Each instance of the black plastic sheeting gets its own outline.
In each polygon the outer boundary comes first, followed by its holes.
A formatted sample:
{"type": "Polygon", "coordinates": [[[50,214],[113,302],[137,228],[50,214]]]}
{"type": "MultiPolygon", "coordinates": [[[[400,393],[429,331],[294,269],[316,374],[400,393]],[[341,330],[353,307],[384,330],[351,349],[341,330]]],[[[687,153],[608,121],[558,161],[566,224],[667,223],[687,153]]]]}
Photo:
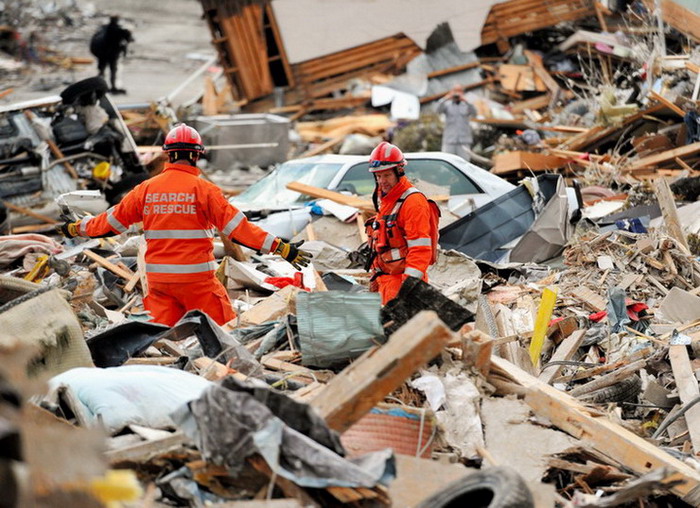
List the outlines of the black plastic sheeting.
{"type": "Polygon", "coordinates": [[[86,341],[95,366],[104,368],[120,366],[130,358],[140,354],[156,341],[162,333],[170,329],[167,326],[148,322],[129,321],[118,325],[90,338],[86,341]]]}
{"type": "Polygon", "coordinates": [[[396,298],[388,302],[381,310],[381,320],[385,327],[385,332],[387,336],[392,334],[422,310],[434,310],[443,322],[453,331],[457,331],[466,323],[473,320],[475,316],[472,312],[446,297],[439,291],[429,284],[419,279],[409,276],[404,282],[396,298]]]}
{"type": "Polygon", "coordinates": [[[121,365],[131,357],[139,355],[158,339],[165,339],[177,341],[196,335],[204,356],[226,363],[230,360],[232,368],[252,377],[262,377],[262,368],[252,355],[233,337],[220,328],[208,315],[198,310],[191,310],[172,328],[154,323],[131,321],[118,325],[87,340],[87,344],[96,367],[113,367],[121,365]]]}
{"type": "MultiPolygon", "coordinates": [[[[488,261],[498,261],[507,251],[503,246],[521,236],[530,229],[535,219],[532,196],[523,184],[515,189],[497,198],[440,230],[440,247],[446,250],[454,249],[473,258],[488,261]]],[[[545,174],[537,177],[543,206],[555,195],[559,175],[545,174]]]]}

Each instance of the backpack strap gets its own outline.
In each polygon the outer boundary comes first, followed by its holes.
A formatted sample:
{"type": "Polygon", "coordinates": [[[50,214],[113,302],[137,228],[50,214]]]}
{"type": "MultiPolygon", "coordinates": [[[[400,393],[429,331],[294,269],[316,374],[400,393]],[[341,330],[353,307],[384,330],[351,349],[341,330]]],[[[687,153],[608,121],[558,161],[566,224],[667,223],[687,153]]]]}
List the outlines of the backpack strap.
{"type": "Polygon", "coordinates": [[[395,221],[403,204],[408,197],[416,193],[423,194],[421,191],[414,187],[411,187],[402,194],[396,202],[390,214],[383,217],[388,221],[395,221]]]}

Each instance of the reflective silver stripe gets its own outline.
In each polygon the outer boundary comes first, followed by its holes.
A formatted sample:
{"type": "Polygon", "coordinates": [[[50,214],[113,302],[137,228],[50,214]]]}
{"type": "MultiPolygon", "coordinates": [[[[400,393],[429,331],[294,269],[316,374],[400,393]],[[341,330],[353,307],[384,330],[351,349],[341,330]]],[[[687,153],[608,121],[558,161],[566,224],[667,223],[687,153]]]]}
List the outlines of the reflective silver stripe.
{"type": "Polygon", "coordinates": [[[410,187],[400,196],[395,205],[392,211],[392,215],[396,215],[399,211],[404,202],[407,197],[416,192],[421,193],[421,191],[414,187],[410,187]]]}
{"type": "Polygon", "coordinates": [[[119,220],[114,217],[114,208],[110,208],[107,212],[107,220],[110,225],[116,230],[121,233],[125,232],[127,229],[119,220]]]}
{"type": "Polygon", "coordinates": [[[397,260],[402,258],[401,253],[399,249],[391,249],[390,251],[391,259],[393,260],[397,260]]]}
{"type": "Polygon", "coordinates": [[[419,278],[419,279],[423,277],[423,272],[414,268],[408,267],[404,269],[404,274],[410,276],[414,277],[419,278]]]}
{"type": "Polygon", "coordinates": [[[407,244],[409,248],[413,247],[426,246],[428,247],[432,246],[431,238],[427,237],[423,237],[425,238],[420,238],[409,240],[407,240],[407,244]]]}
{"type": "Polygon", "coordinates": [[[393,145],[389,144],[388,143],[385,147],[384,155],[384,159],[388,159],[391,154],[391,151],[393,147],[393,145]]]}
{"type": "Polygon", "coordinates": [[[244,213],[239,211],[226,225],[222,231],[223,234],[228,237],[236,228],[243,220],[245,217],[244,213]]]}
{"type": "Polygon", "coordinates": [[[412,194],[417,192],[421,192],[421,191],[414,187],[410,187],[401,195],[399,199],[405,199],[412,194]]]}
{"type": "Polygon", "coordinates": [[[272,246],[274,241],[276,237],[270,234],[268,234],[261,248],[261,251],[265,252],[269,252],[272,250],[272,246]]]}
{"type": "Polygon", "coordinates": [[[213,238],[214,235],[212,230],[145,230],[144,235],[146,239],[200,239],[213,238]]]}
{"type": "Polygon", "coordinates": [[[87,225],[93,217],[84,217],[80,222],[80,224],[79,231],[82,236],[88,236],[87,233],[87,225]]]}
{"type": "Polygon", "coordinates": [[[160,273],[183,274],[196,273],[217,270],[217,263],[213,262],[209,262],[194,264],[160,264],[146,263],[146,271],[152,273],[160,273]]]}

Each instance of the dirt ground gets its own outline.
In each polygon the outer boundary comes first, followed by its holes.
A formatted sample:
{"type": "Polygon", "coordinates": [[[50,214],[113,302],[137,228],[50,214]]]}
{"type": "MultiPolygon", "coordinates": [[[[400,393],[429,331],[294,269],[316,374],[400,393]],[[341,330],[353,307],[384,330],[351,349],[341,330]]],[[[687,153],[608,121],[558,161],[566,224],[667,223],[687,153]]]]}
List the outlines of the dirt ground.
{"type": "MultiPolygon", "coordinates": [[[[89,51],[90,36],[113,14],[121,16],[121,24],[132,31],[135,42],[129,45],[127,57],[120,60],[118,85],[127,90],[127,94],[112,96],[118,104],[133,104],[153,101],[169,94],[181,84],[209,58],[215,55],[208,28],[202,17],[202,6],[197,0],[169,0],[165,2],[144,2],[140,0],[79,0],[72,2],[58,0],[59,9],[72,3],[77,7],[74,17],[76,26],[61,26],[61,22],[40,31],[41,45],[60,51],[64,56],[93,58],[89,51]]],[[[97,75],[96,60],[93,64],[77,66],[70,70],[52,66],[35,64],[20,76],[5,81],[2,88],[11,87],[15,90],[0,101],[2,105],[57,94],[73,81],[97,75]]],[[[178,105],[191,99],[203,89],[201,76],[174,98],[173,104],[178,105]]]]}

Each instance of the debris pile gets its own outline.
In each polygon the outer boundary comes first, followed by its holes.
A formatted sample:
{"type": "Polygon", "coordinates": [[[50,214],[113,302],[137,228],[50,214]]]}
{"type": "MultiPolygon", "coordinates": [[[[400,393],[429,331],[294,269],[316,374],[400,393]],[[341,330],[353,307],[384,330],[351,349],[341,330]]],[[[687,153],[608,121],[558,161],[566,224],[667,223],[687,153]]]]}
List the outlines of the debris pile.
{"type": "MultiPolygon", "coordinates": [[[[119,111],[99,77],[76,82],[50,101],[4,107],[1,113],[9,134],[0,136],[0,271],[0,437],[3,441],[1,487],[7,506],[100,506],[118,502],[180,506],[441,506],[472,503],[485,489],[506,506],[700,506],[700,347],[700,272],[695,139],[692,120],[697,95],[696,54],[667,56],[686,41],[670,31],[662,45],[646,2],[634,2],[627,11],[608,11],[597,2],[509,2],[494,4],[482,32],[481,58],[455,53],[445,26],[433,34],[424,52],[404,34],[287,67],[270,2],[244,2],[230,12],[237,44],[251,43],[246,27],[262,22],[277,51],[265,58],[304,78],[283,93],[286,105],[271,106],[276,82],[258,80],[250,65],[225,68],[230,90],[220,95],[211,80],[201,96],[202,115],[172,110],[166,102],[119,111]],[[164,161],[157,145],[176,120],[196,121],[213,149],[202,176],[218,183],[249,219],[288,241],[303,240],[314,261],[296,270],[275,255],[255,252],[220,235],[214,242],[218,278],[225,286],[237,315],[221,326],[200,310],[189,311],[172,327],[152,322],[143,302],[147,295],[144,228],[138,223],[113,238],[58,238],[55,225],[103,211],[137,183],[158,173],[164,161]],[[491,173],[447,153],[407,153],[407,175],[442,208],[439,255],[424,281],[407,276],[397,297],[384,305],[371,287],[365,222],[375,211],[366,152],[384,136],[437,139],[437,116],[411,122],[361,107],[373,96],[358,81],[408,86],[418,66],[428,81],[418,103],[429,104],[456,81],[471,88],[480,126],[474,151],[494,164],[491,173]],[[239,195],[232,165],[248,164],[248,181],[263,177],[239,195]],[[305,155],[265,173],[254,160],[285,159],[292,150],[305,155]],[[217,116],[234,101],[251,115],[217,116]],[[254,149],[255,154],[227,160],[226,151],[254,149]],[[326,116],[350,107],[363,114],[326,116]],[[290,120],[298,139],[288,147],[290,120]],[[436,69],[437,54],[451,64],[436,69]]],[[[213,33],[221,29],[216,0],[201,0],[213,33]]],[[[228,39],[219,33],[217,50],[226,62],[228,39]]],[[[255,63],[253,51],[237,55],[255,63]]]]}

